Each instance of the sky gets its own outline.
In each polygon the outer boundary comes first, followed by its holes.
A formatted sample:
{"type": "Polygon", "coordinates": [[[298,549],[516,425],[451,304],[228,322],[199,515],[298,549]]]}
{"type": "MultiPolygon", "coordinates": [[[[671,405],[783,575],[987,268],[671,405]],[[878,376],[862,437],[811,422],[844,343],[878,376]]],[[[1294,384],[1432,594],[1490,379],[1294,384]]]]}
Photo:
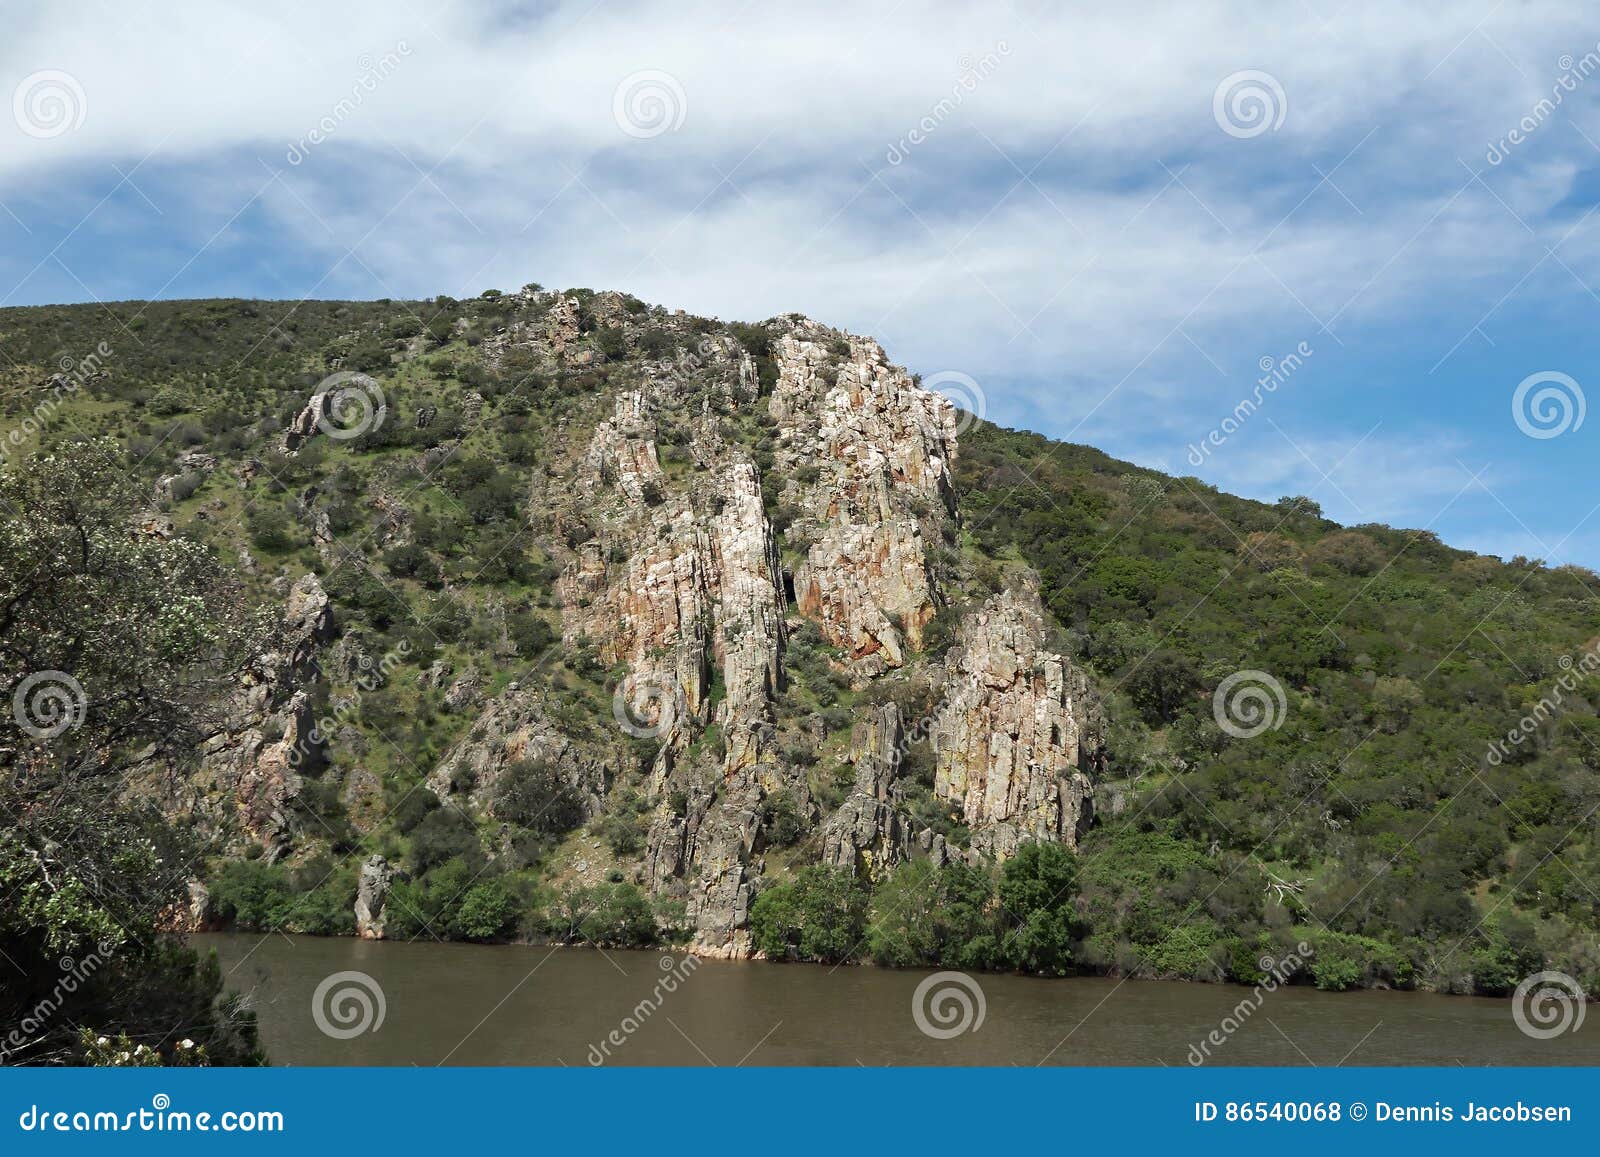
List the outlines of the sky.
{"type": "Polygon", "coordinates": [[[1258,499],[1306,493],[1336,520],[1425,528],[1464,548],[1600,567],[1600,489],[1591,484],[1600,428],[1585,395],[1600,386],[1600,16],[1590,4],[1477,0],[1409,6],[1306,0],[1277,4],[738,4],[303,2],[64,2],[6,9],[0,52],[0,155],[0,305],[220,296],[290,299],[460,296],[524,286],[612,288],[688,311],[744,321],[795,311],[880,340],[891,356],[995,423],[1032,429],[1258,499]]]}

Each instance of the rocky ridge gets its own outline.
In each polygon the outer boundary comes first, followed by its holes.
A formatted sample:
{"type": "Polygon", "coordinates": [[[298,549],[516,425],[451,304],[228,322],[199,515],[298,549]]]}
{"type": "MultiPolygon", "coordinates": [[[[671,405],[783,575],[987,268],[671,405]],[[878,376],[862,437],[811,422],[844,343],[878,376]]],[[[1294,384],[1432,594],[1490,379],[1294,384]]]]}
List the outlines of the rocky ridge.
{"type": "MultiPolygon", "coordinates": [[[[767,323],[764,349],[717,328],[697,328],[692,353],[651,357],[621,295],[578,298],[533,293],[481,349],[485,362],[561,371],[593,362],[595,326],[620,334],[629,373],[587,425],[581,409],[560,420],[561,440],[528,499],[526,520],[556,568],[562,654],[591,653],[602,667],[624,671],[608,718],[579,727],[546,697],[538,659],[502,687],[473,669],[451,682],[444,709],[470,713],[471,725],[424,774],[428,792],[477,819],[494,845],[496,789],[510,767],[531,760],[557,769],[593,821],[631,798],[648,813],[638,858],[614,866],[660,899],[680,904],[699,953],[736,957],[751,953],[747,911],[759,888],[809,859],[876,876],[911,858],[978,861],[1009,856],[1023,840],[1075,841],[1089,821],[1102,732],[1097,702],[1081,670],[1047,647],[1044,615],[1028,587],[987,598],[976,593],[961,552],[960,520],[951,469],[958,452],[957,411],[889,361],[878,343],[793,316],[767,323]],[[788,649],[797,632],[813,631],[841,685],[865,698],[840,745],[791,692],[788,649]],[[918,744],[933,752],[932,795],[967,832],[959,845],[914,817],[903,759],[918,744]],[[912,680],[932,690],[932,709],[907,715],[895,698],[865,703],[912,680]],[[780,848],[768,824],[776,807],[790,808],[810,837],[780,848]],[[850,783],[836,796],[810,765],[835,759],[850,783]],[[947,613],[950,623],[941,653],[930,653],[930,625],[947,613]]],[[[276,858],[295,840],[290,813],[302,765],[323,758],[307,690],[319,676],[318,654],[335,634],[326,592],[308,575],[287,591],[280,635],[238,692],[227,730],[207,745],[205,782],[235,803],[237,830],[276,858]]],[[[384,899],[397,870],[381,855],[363,865],[355,917],[359,936],[384,936],[384,899]]],[[[388,544],[410,542],[413,512],[387,489],[367,498],[388,544]]],[[[283,444],[291,452],[318,434],[314,403],[292,421],[283,444]]],[[[415,466],[424,476],[450,462],[448,446],[424,453],[415,466]]],[[[350,639],[328,648],[334,666],[349,667],[350,639]]]]}

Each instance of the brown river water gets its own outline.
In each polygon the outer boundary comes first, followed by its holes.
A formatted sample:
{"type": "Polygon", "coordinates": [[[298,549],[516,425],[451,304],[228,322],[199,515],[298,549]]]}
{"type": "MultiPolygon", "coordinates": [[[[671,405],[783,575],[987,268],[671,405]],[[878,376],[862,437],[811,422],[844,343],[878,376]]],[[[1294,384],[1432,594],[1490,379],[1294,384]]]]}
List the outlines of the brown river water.
{"type": "Polygon", "coordinates": [[[1510,1000],[1380,991],[1327,993],[1291,986],[1263,994],[1258,1007],[1238,1012],[1252,990],[1236,986],[1081,978],[1049,980],[987,974],[930,980],[930,971],[696,960],[675,952],[384,942],[252,934],[211,934],[191,937],[197,947],[216,950],[232,989],[246,993],[259,1016],[265,1048],[275,1065],[1159,1065],[1188,1066],[1213,1031],[1224,1043],[1207,1045],[1210,1065],[1600,1065],[1600,1012],[1593,1008],[1560,1036],[1537,1040],[1518,1029],[1510,1000]]]}

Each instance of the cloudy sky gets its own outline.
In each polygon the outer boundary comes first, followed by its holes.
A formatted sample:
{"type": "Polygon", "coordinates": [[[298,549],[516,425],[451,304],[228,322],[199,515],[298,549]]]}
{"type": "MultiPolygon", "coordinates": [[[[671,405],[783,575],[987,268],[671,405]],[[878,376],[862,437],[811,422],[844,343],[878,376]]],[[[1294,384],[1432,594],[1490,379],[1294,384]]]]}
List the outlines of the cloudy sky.
{"type": "Polygon", "coordinates": [[[1584,421],[1585,391],[1600,387],[1600,13],[1583,4],[1471,0],[1433,6],[1302,0],[1281,4],[714,4],[352,3],[64,2],[6,11],[0,82],[12,115],[0,114],[0,304],[229,295],[277,298],[463,295],[529,283],[610,288],[722,318],[755,319],[794,310],[880,339],[895,359],[931,378],[975,383],[985,414],[1263,499],[1307,492],[1334,518],[1425,527],[1474,550],[1600,565],[1600,492],[1592,483],[1600,416],[1584,421]],[[1260,393],[1260,408],[1235,425],[1235,406],[1260,393]]]}

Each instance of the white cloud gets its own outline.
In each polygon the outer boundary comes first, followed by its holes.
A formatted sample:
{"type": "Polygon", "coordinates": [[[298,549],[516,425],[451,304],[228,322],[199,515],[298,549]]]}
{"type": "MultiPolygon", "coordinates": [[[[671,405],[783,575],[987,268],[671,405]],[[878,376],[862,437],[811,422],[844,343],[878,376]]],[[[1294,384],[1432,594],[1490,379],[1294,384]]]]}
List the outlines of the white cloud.
{"type": "MultiPolygon", "coordinates": [[[[1582,281],[1600,283],[1595,235],[1569,206],[1600,140],[1600,75],[1586,82],[1505,164],[1487,169],[1482,154],[1552,88],[1560,56],[1593,50],[1598,35],[1578,4],[1465,4],[1441,10],[1291,4],[1266,22],[1223,4],[1179,5],[1158,13],[1021,4],[744,6],[304,4],[280,8],[194,1],[133,12],[106,2],[93,22],[61,5],[15,15],[0,54],[0,86],[47,68],[69,71],[81,84],[87,108],[78,130],[38,141],[0,119],[0,200],[23,215],[115,161],[163,210],[144,227],[187,242],[129,291],[154,292],[254,194],[260,198],[213,246],[247,227],[294,237],[294,275],[258,250],[228,290],[259,293],[327,275],[317,294],[461,294],[528,281],[615,287],[702,312],[751,318],[796,309],[881,337],[895,356],[920,370],[959,369],[1005,388],[994,409],[1056,434],[1110,446],[1183,445],[1227,411],[1254,377],[1254,362],[1308,339],[1331,352],[1407,318],[1406,356],[1451,373],[1495,331],[1496,312],[1536,261],[1580,294],[1549,249],[1582,281]],[[1289,102],[1280,131],[1240,141],[1213,122],[1213,94],[1223,77],[1248,68],[1272,73],[1289,102]],[[639,140],[615,124],[612,94],[622,78],[645,68],[670,72],[686,100],[682,129],[639,140]],[[938,125],[895,166],[884,155],[926,116],[938,125]],[[284,155],[325,117],[334,127],[299,166],[284,155]],[[952,107],[937,107],[987,54],[986,75],[952,107]],[[350,106],[359,78],[389,53],[395,66],[350,106]]],[[[1460,433],[1365,463],[1379,483],[1344,486],[1371,517],[1415,518],[1406,496],[1447,497],[1460,433]]],[[[1217,480],[1253,490],[1296,478],[1293,462],[1255,438],[1217,480]]],[[[1354,442],[1367,424],[1323,403],[1327,439],[1354,442]]],[[[46,261],[12,299],[76,285],[46,261]]],[[[99,273],[72,248],[58,256],[95,292],[127,269],[99,273]]],[[[138,237],[141,205],[114,200],[99,212],[124,214],[117,236],[138,237]]],[[[1284,403],[1285,429],[1314,412],[1306,399],[1284,403]]],[[[1536,276],[1520,292],[1550,292],[1536,276]]]]}

